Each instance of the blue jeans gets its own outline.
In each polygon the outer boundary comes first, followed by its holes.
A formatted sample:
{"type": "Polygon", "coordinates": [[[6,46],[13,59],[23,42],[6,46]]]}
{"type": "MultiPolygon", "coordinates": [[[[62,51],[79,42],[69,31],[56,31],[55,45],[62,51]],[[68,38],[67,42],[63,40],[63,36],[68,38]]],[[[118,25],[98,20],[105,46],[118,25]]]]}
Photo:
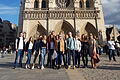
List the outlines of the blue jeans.
{"type": "Polygon", "coordinates": [[[48,54],[47,65],[49,66],[50,63],[50,67],[51,67],[55,65],[53,61],[52,60],[52,56],[54,52],[54,49],[50,49],[48,54]]]}
{"type": "Polygon", "coordinates": [[[65,66],[66,65],[65,56],[66,55],[62,53],[64,52],[59,51],[58,53],[57,62],[58,60],[57,65],[61,65],[62,63],[62,58],[65,66]]]}
{"type": "Polygon", "coordinates": [[[42,48],[41,57],[41,66],[44,66],[45,57],[46,53],[46,48],[42,48]]]}
{"type": "Polygon", "coordinates": [[[109,49],[109,59],[110,61],[113,56],[113,60],[116,61],[115,56],[115,50],[109,49]]]}
{"type": "Polygon", "coordinates": [[[24,53],[23,49],[19,49],[17,53],[16,51],[15,63],[14,61],[14,67],[16,67],[18,63],[18,57],[19,59],[19,63],[22,68],[22,63],[23,53],[24,53]]]}
{"type": "Polygon", "coordinates": [[[66,59],[66,65],[68,65],[68,50],[66,50],[65,53],[65,59],[66,57],[65,61],[66,59]]]}
{"type": "Polygon", "coordinates": [[[32,50],[30,49],[26,52],[28,52],[27,57],[27,59],[26,64],[30,64],[32,54],[32,50]]]}
{"type": "Polygon", "coordinates": [[[71,57],[72,55],[73,65],[74,67],[75,65],[75,51],[73,50],[68,50],[68,64],[70,67],[71,63],[71,57]]]}
{"type": "Polygon", "coordinates": [[[99,55],[103,54],[102,53],[102,48],[101,47],[97,47],[96,50],[99,55]]]}

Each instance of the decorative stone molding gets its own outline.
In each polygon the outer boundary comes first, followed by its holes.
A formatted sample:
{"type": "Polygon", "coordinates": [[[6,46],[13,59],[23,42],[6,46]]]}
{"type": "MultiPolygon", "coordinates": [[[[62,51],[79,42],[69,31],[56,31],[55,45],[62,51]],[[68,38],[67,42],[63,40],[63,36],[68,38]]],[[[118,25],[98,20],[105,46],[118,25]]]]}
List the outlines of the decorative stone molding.
{"type": "Polygon", "coordinates": [[[46,18],[53,19],[70,19],[74,18],[81,19],[94,19],[96,17],[98,20],[100,17],[100,11],[98,10],[94,11],[96,10],[39,10],[41,11],[36,10],[32,10],[28,11],[30,10],[25,10],[23,14],[24,14],[24,19],[26,19],[27,21],[27,19],[31,20],[36,19],[34,20],[48,19],[46,18]]]}

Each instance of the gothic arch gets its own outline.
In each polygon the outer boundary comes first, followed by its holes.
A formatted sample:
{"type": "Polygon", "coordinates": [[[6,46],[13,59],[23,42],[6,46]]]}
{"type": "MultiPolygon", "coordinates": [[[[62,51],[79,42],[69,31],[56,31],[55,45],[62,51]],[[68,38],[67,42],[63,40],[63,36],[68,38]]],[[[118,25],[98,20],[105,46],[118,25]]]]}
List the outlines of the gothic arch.
{"type": "Polygon", "coordinates": [[[34,8],[39,8],[39,0],[35,0],[34,3],[34,8]]]}
{"type": "Polygon", "coordinates": [[[42,8],[47,8],[47,4],[46,0],[42,0],[41,7],[42,8]]]}
{"type": "Polygon", "coordinates": [[[86,0],[86,8],[94,8],[94,1],[92,0],[86,0]]]}
{"type": "Polygon", "coordinates": [[[80,0],[79,5],[80,8],[84,8],[84,1],[82,0],[80,0]]]}
{"type": "Polygon", "coordinates": [[[29,36],[33,36],[35,38],[39,37],[39,35],[47,35],[47,31],[40,23],[36,25],[30,30],[29,35],[29,36]]]}
{"type": "Polygon", "coordinates": [[[71,24],[67,21],[63,20],[63,21],[58,22],[56,26],[55,27],[55,31],[57,34],[62,31],[63,32],[66,34],[69,32],[70,32],[74,33],[72,34],[75,35],[75,30],[71,24]]]}
{"type": "Polygon", "coordinates": [[[85,30],[88,35],[91,33],[96,36],[98,36],[98,34],[97,30],[94,26],[94,25],[89,22],[88,21],[85,27],[85,30]]]}
{"type": "Polygon", "coordinates": [[[48,8],[48,3],[49,5],[48,0],[42,0],[41,5],[41,9],[45,9],[48,8]]]}

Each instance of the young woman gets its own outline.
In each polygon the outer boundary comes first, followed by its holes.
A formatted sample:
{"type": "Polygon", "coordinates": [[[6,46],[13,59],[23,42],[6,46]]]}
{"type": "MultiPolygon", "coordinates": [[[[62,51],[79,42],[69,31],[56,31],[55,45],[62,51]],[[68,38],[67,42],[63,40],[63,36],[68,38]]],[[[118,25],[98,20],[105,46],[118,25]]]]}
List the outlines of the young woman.
{"type": "Polygon", "coordinates": [[[57,57],[55,61],[54,60],[54,65],[56,61],[56,69],[58,66],[58,45],[59,39],[59,35],[56,35],[55,40],[55,50],[57,53],[57,57]]]}
{"type": "Polygon", "coordinates": [[[47,62],[47,66],[51,68],[54,67],[53,61],[52,60],[52,56],[54,52],[55,48],[55,35],[52,34],[54,33],[51,33],[48,38],[47,46],[48,58],[47,62]]]}
{"type": "Polygon", "coordinates": [[[89,48],[88,38],[87,35],[83,34],[81,38],[82,47],[81,52],[83,64],[84,65],[83,68],[84,68],[88,67],[88,60],[89,48]]]}
{"type": "Polygon", "coordinates": [[[30,63],[32,54],[33,46],[33,41],[32,37],[30,37],[26,44],[26,48],[25,52],[26,50],[27,59],[25,67],[26,69],[29,68],[30,68],[30,63]]]}
{"type": "Polygon", "coordinates": [[[46,35],[44,35],[41,42],[41,69],[44,69],[44,64],[46,52],[47,43],[46,40],[46,38],[47,40],[46,35]]]}
{"type": "Polygon", "coordinates": [[[91,64],[93,69],[95,69],[97,66],[98,61],[99,63],[99,57],[96,51],[96,42],[92,34],[90,34],[90,35],[89,39],[90,38],[89,42],[90,48],[89,48],[91,59],[91,64]]]}
{"type": "Polygon", "coordinates": [[[64,66],[66,65],[64,51],[65,53],[64,44],[65,46],[64,41],[64,40],[62,36],[63,35],[59,35],[58,50],[58,68],[61,68],[62,62],[62,60],[63,58],[64,66]]]}
{"type": "Polygon", "coordinates": [[[38,66],[36,67],[40,68],[41,54],[40,56],[41,52],[41,42],[40,44],[42,37],[43,36],[39,36],[39,38],[35,41],[34,46],[33,50],[34,48],[34,57],[32,67],[31,69],[34,69],[37,58],[38,57],[39,58],[38,62],[38,66]]]}

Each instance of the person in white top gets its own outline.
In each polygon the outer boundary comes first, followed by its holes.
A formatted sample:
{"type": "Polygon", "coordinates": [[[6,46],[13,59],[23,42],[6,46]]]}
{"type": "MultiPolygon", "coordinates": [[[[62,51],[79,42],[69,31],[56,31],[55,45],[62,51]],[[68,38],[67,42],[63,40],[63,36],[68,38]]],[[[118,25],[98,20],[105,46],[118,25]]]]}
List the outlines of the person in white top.
{"type": "Polygon", "coordinates": [[[75,37],[75,63],[76,67],[80,67],[80,57],[81,45],[80,39],[76,36],[75,37]]]}
{"type": "Polygon", "coordinates": [[[115,46],[118,58],[120,55],[120,43],[116,41],[115,44],[115,46]]]}
{"type": "Polygon", "coordinates": [[[34,38],[30,37],[26,44],[26,48],[25,49],[27,50],[25,50],[27,58],[26,64],[25,66],[26,70],[28,68],[30,68],[30,63],[33,50],[33,39],[34,38]]]}
{"type": "Polygon", "coordinates": [[[109,57],[109,61],[111,61],[112,56],[113,58],[113,60],[116,61],[115,54],[115,45],[114,41],[113,41],[109,39],[108,42],[109,54],[108,53],[109,57]]]}
{"type": "Polygon", "coordinates": [[[20,58],[19,61],[20,67],[22,67],[22,60],[24,52],[25,46],[24,38],[23,35],[24,37],[23,33],[20,33],[20,38],[19,36],[16,40],[16,56],[14,64],[14,68],[12,69],[15,69],[17,65],[18,61],[18,58],[20,58]]]}

